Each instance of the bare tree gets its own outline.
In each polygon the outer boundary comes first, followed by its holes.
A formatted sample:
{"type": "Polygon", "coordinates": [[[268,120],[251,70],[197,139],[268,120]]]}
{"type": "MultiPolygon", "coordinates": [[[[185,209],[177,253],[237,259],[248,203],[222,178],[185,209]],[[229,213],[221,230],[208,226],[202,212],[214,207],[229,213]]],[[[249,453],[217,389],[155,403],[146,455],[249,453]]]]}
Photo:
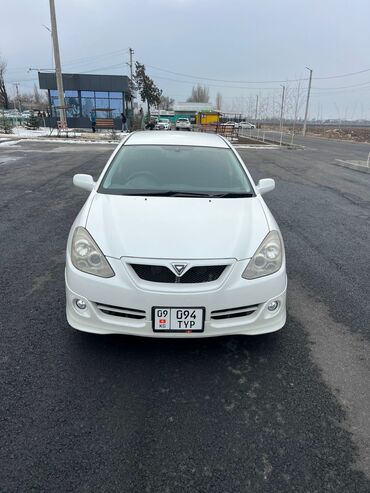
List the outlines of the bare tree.
{"type": "Polygon", "coordinates": [[[168,97],[161,95],[160,99],[159,108],[160,109],[166,110],[170,110],[173,109],[173,105],[175,101],[173,98],[168,97]]]}
{"type": "Polygon", "coordinates": [[[191,95],[187,100],[187,102],[195,102],[208,103],[209,101],[209,89],[208,87],[198,84],[195,86],[193,86],[191,95]]]}
{"type": "Polygon", "coordinates": [[[47,96],[43,92],[37,91],[37,97],[34,92],[21,92],[13,97],[9,97],[9,107],[13,106],[18,108],[30,110],[44,110],[48,108],[48,103],[47,96]]]}
{"type": "Polygon", "coordinates": [[[23,92],[25,93],[19,93],[9,100],[9,104],[11,102],[14,107],[16,107],[20,110],[28,109],[32,109],[34,106],[34,95],[31,93],[23,92]]]}
{"type": "Polygon", "coordinates": [[[39,92],[36,84],[34,84],[34,91],[33,89],[34,94],[34,98],[33,98],[36,105],[39,105],[41,102],[41,96],[39,92]]]}
{"type": "Polygon", "coordinates": [[[4,80],[7,65],[5,60],[3,60],[0,56],[0,106],[1,106],[5,109],[9,109],[9,100],[6,89],[5,82],[5,78],[4,80]]]}
{"type": "Polygon", "coordinates": [[[223,101],[222,94],[219,92],[217,92],[216,97],[216,109],[220,111],[222,106],[222,99],[223,101]]]}
{"type": "Polygon", "coordinates": [[[235,117],[241,117],[242,115],[245,111],[246,104],[245,99],[243,96],[236,96],[232,98],[231,107],[229,104],[229,110],[235,114],[235,117]]]}
{"type": "MultiPolygon", "coordinates": [[[[46,95],[44,91],[40,92],[36,84],[34,84],[33,97],[33,101],[35,108],[40,109],[47,107],[48,103],[47,95],[46,95]]],[[[69,98],[70,100],[74,98],[69,98]]],[[[71,101],[68,102],[71,103],[71,101]]]]}
{"type": "Polygon", "coordinates": [[[255,104],[254,99],[252,95],[250,95],[248,96],[247,111],[248,119],[251,120],[253,119],[253,115],[254,107],[255,104]]]}

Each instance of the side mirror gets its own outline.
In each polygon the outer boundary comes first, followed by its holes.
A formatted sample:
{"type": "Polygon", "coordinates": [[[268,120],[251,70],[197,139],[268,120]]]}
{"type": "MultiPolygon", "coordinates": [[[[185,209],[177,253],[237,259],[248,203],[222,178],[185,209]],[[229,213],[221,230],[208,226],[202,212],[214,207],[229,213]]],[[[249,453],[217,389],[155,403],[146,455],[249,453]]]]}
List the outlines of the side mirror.
{"type": "Polygon", "coordinates": [[[73,184],[77,187],[81,188],[85,190],[90,191],[94,188],[95,183],[92,176],[91,175],[83,174],[75,174],[73,178],[73,184]]]}
{"type": "Polygon", "coordinates": [[[259,180],[259,181],[256,188],[257,188],[258,193],[262,195],[275,189],[275,180],[270,178],[265,178],[267,179],[263,179],[259,180]]]}

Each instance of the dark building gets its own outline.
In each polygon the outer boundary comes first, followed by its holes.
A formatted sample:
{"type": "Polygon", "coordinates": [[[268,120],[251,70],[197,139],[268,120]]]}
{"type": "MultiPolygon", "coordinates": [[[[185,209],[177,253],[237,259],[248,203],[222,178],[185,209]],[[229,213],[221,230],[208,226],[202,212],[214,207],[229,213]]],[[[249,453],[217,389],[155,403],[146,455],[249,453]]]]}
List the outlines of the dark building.
{"type": "MultiPolygon", "coordinates": [[[[96,118],[114,118],[116,128],[121,128],[121,120],[120,115],[123,111],[127,115],[130,99],[129,79],[127,76],[109,75],[71,74],[62,74],[68,127],[73,128],[86,128],[90,126],[90,116],[92,111],[96,113],[96,118]]],[[[46,73],[38,72],[40,90],[45,88],[48,92],[50,112],[51,116],[48,120],[47,124],[54,127],[59,118],[57,107],[60,106],[55,73],[46,73]]]]}

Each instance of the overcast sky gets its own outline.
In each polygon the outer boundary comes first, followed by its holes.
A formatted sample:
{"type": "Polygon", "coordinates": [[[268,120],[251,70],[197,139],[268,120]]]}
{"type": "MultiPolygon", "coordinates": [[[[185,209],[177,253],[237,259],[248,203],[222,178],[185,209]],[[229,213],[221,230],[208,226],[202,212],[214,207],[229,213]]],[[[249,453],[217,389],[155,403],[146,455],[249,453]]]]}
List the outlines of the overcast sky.
{"type": "MultiPolygon", "coordinates": [[[[246,111],[258,95],[264,106],[277,109],[282,85],[286,79],[292,95],[297,83],[291,80],[307,77],[306,66],[311,67],[314,75],[310,117],[351,118],[370,117],[370,0],[133,0],[55,0],[62,67],[63,73],[128,74],[128,47],[135,48],[134,58],[147,66],[147,71],[164,93],[178,101],[184,101],[190,94],[192,85],[198,82],[209,85],[212,102],[218,91],[223,95],[223,110],[246,111]],[[342,77],[324,78],[360,71],[364,73],[342,77]]],[[[49,0],[2,0],[2,13],[0,19],[0,55],[9,63],[6,76],[10,93],[14,91],[13,82],[20,82],[20,91],[31,90],[37,78],[37,72],[27,72],[28,67],[44,69],[52,68],[51,36],[44,26],[50,27],[49,0]]],[[[302,98],[308,81],[303,80],[302,98]]],[[[292,96],[289,111],[293,112],[292,96]]],[[[301,114],[305,107],[301,103],[301,114]]]]}

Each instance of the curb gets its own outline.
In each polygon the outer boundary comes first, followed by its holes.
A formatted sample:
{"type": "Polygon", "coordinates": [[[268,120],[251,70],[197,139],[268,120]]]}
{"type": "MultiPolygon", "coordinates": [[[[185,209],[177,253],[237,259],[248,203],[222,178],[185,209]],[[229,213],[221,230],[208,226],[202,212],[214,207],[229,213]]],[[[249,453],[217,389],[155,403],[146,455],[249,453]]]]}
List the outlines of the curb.
{"type": "Polygon", "coordinates": [[[271,138],[266,138],[263,140],[252,137],[243,136],[239,136],[239,139],[243,139],[243,138],[251,140],[253,139],[256,143],[255,145],[257,146],[261,145],[262,146],[272,146],[280,148],[285,148],[290,150],[301,149],[305,149],[305,145],[292,143],[294,144],[282,141],[281,146],[279,140],[275,140],[271,138]]]}
{"type": "Polygon", "coordinates": [[[70,144],[95,145],[93,144],[100,145],[102,144],[107,145],[117,145],[121,142],[120,140],[116,141],[92,141],[76,140],[59,138],[49,139],[38,138],[34,139],[28,139],[26,138],[21,140],[24,142],[36,142],[51,143],[70,144]]]}
{"type": "Polygon", "coordinates": [[[241,149],[247,149],[260,150],[258,149],[265,150],[277,150],[281,148],[279,147],[281,146],[272,144],[266,145],[260,144],[262,145],[244,144],[233,144],[233,145],[236,150],[241,149]]]}
{"type": "Polygon", "coordinates": [[[335,159],[336,162],[332,163],[333,164],[342,167],[358,171],[363,173],[370,174],[370,168],[366,166],[364,166],[348,161],[341,160],[339,159],[335,159]]]}

